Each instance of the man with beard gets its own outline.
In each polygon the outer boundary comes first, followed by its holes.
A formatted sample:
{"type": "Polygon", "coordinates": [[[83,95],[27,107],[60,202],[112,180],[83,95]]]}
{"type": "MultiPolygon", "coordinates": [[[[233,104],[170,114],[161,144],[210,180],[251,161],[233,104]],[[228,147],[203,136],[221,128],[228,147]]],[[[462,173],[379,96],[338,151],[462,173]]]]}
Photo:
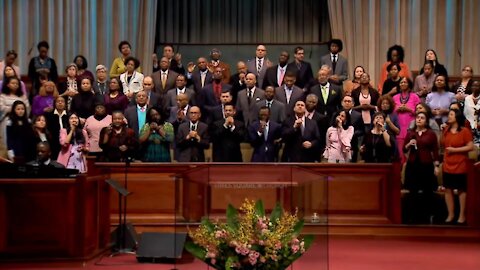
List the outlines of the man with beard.
{"type": "Polygon", "coordinates": [[[263,90],[264,89],[268,86],[272,86],[277,87],[281,86],[284,82],[284,78],[286,73],[289,72],[295,72],[293,71],[292,70],[292,66],[288,64],[289,56],[288,52],[284,51],[282,51],[279,57],[279,63],[276,65],[268,68],[265,75],[262,86],[263,90]]]}
{"type": "Polygon", "coordinates": [[[211,129],[212,143],[213,150],[212,153],[214,162],[242,162],[242,154],[240,148],[240,143],[244,141],[246,136],[246,130],[243,123],[234,119],[236,111],[233,104],[229,103],[224,105],[225,119],[219,120],[214,123],[211,129]]]}
{"type": "Polygon", "coordinates": [[[304,101],[296,101],[294,109],[294,115],[289,118],[284,122],[282,136],[285,145],[282,157],[282,162],[313,162],[318,161],[319,156],[317,151],[319,142],[319,132],[316,122],[305,116],[306,109],[304,101]]]}

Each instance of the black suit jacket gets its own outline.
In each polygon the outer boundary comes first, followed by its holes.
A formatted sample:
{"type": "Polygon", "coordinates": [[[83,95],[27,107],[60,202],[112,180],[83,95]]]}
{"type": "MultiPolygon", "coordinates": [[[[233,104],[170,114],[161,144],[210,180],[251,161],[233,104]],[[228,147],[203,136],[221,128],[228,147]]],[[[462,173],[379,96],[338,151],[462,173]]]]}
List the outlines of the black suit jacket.
{"type": "Polygon", "coordinates": [[[327,116],[321,114],[315,111],[313,116],[312,119],[317,125],[317,127],[319,131],[319,142],[317,147],[318,155],[318,160],[321,160],[321,157],[324,151],[324,149],[326,145],[326,134],[327,130],[330,126],[330,119],[327,118],[327,116]]]}
{"type": "MultiPolygon", "coordinates": [[[[209,111],[214,107],[220,105],[221,105],[220,99],[219,101],[214,94],[213,83],[210,83],[201,89],[201,90],[198,94],[197,101],[197,105],[204,111],[205,109],[209,111]]],[[[227,84],[221,83],[222,90],[231,89],[231,85],[227,84]]]]}
{"type": "MultiPolygon", "coordinates": [[[[268,86],[273,86],[274,88],[278,87],[284,83],[282,82],[279,86],[278,82],[277,73],[278,65],[274,65],[276,66],[269,67],[266,72],[263,82],[262,87],[262,89],[264,89],[268,86]]],[[[295,68],[294,68],[289,64],[287,64],[286,70],[284,75],[288,72],[295,72],[295,68]]]]}
{"type": "Polygon", "coordinates": [[[293,70],[296,74],[296,80],[295,85],[302,89],[305,88],[310,81],[313,80],[313,73],[311,65],[309,62],[302,61],[299,65],[294,61],[289,64],[289,66],[292,66],[292,72],[293,70]],[[297,67],[300,66],[300,68],[297,67]]]}
{"type": "MultiPolygon", "coordinates": [[[[139,132],[142,127],[139,127],[138,119],[137,106],[138,105],[132,105],[126,108],[124,114],[124,115],[127,120],[129,129],[130,128],[133,129],[135,136],[136,139],[140,138],[139,137],[139,132]]],[[[148,105],[147,107],[147,112],[148,110],[148,105]]]]}
{"type": "Polygon", "coordinates": [[[234,120],[234,127],[233,131],[229,128],[225,128],[224,125],[225,121],[222,119],[213,123],[211,128],[212,148],[213,162],[242,162],[242,154],[240,148],[240,143],[245,141],[246,135],[246,130],[244,124],[238,120],[234,120]]]}
{"type": "Polygon", "coordinates": [[[209,138],[208,127],[205,123],[197,122],[197,132],[200,137],[200,142],[193,138],[187,139],[186,138],[190,131],[190,121],[185,121],[178,127],[178,131],[176,135],[176,147],[178,151],[177,162],[205,162],[204,150],[209,148],[209,138]]]}
{"type": "MultiPolygon", "coordinates": [[[[49,132],[52,138],[50,148],[51,146],[51,155],[52,159],[56,159],[61,149],[60,140],[59,142],[60,134],[60,125],[58,115],[55,115],[53,111],[48,113],[44,113],[45,118],[46,118],[47,125],[47,129],[49,132]]],[[[68,116],[67,114],[62,116],[62,124],[65,129],[68,125],[68,116]]]]}
{"type": "Polygon", "coordinates": [[[239,77],[239,73],[236,73],[232,75],[230,79],[230,85],[233,87],[231,88],[232,102],[234,104],[236,104],[237,100],[237,96],[240,91],[246,88],[246,84],[245,83],[241,83],[239,77]]]}
{"type": "Polygon", "coordinates": [[[303,134],[302,133],[301,128],[294,128],[293,126],[296,119],[294,115],[284,122],[283,127],[282,137],[285,144],[282,157],[282,162],[313,162],[318,161],[318,156],[319,132],[316,122],[310,119],[305,118],[305,126],[303,134]],[[312,143],[312,147],[308,149],[304,148],[302,144],[306,141],[310,141],[312,143]]]}
{"type": "Polygon", "coordinates": [[[310,88],[310,93],[317,95],[318,99],[317,111],[322,114],[326,115],[329,120],[334,113],[340,109],[342,94],[342,89],[340,86],[329,83],[329,93],[326,105],[323,99],[321,89],[321,85],[317,84],[310,88]]]}
{"type": "Polygon", "coordinates": [[[272,121],[269,122],[269,128],[267,136],[267,140],[265,140],[264,134],[258,134],[260,123],[258,120],[251,124],[248,128],[248,138],[252,147],[254,148],[251,161],[254,162],[274,162],[278,160],[278,151],[280,147],[280,144],[275,144],[275,141],[281,138],[282,134],[282,125],[272,121]]]}
{"type": "MultiPolygon", "coordinates": [[[[190,79],[188,79],[188,87],[193,86],[193,90],[194,90],[196,94],[200,92],[203,87],[202,86],[201,81],[201,77],[200,70],[196,69],[192,74],[190,79]]],[[[213,77],[212,73],[207,69],[207,71],[204,83],[204,87],[211,83],[212,83],[213,77]]]]}

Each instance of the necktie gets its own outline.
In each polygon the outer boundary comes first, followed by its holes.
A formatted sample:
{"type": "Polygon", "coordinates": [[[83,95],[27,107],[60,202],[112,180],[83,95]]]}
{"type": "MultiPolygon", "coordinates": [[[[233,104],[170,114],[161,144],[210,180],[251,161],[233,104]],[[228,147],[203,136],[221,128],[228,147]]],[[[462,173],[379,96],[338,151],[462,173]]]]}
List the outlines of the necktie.
{"type": "Polygon", "coordinates": [[[268,123],[265,127],[264,134],[264,140],[267,141],[268,139],[268,127],[269,129],[268,123]]]}
{"type": "Polygon", "coordinates": [[[322,97],[325,105],[327,103],[328,95],[328,91],[326,86],[321,86],[322,92],[322,97]]]}
{"type": "Polygon", "coordinates": [[[141,112],[145,112],[146,108],[145,110],[145,107],[141,107],[140,110],[141,112]]]}
{"type": "Polygon", "coordinates": [[[266,101],[266,106],[269,108],[271,108],[271,105],[272,101],[266,101]]]}
{"type": "Polygon", "coordinates": [[[206,72],[201,72],[201,87],[203,88],[205,84],[206,72]]]}
{"type": "Polygon", "coordinates": [[[262,68],[262,59],[258,59],[257,74],[260,74],[260,72],[262,68]]]}
{"type": "Polygon", "coordinates": [[[191,126],[191,130],[194,131],[196,131],[197,127],[196,124],[192,124],[191,126]]]}
{"type": "Polygon", "coordinates": [[[337,60],[336,59],[337,55],[333,55],[332,68],[332,73],[336,72],[335,71],[337,60]]]}
{"type": "Polygon", "coordinates": [[[100,83],[98,84],[99,88],[100,94],[103,94],[101,95],[105,94],[106,90],[105,92],[106,84],[104,83],[100,83]]]}
{"type": "Polygon", "coordinates": [[[286,97],[287,104],[291,103],[290,102],[292,91],[291,89],[285,89],[286,97]]]}
{"type": "Polygon", "coordinates": [[[283,83],[284,73],[285,72],[283,68],[281,69],[280,70],[280,75],[278,80],[278,84],[280,87],[283,83]]]}
{"type": "Polygon", "coordinates": [[[248,104],[250,105],[252,97],[253,96],[252,91],[251,89],[247,89],[247,96],[248,104]]]}
{"type": "Polygon", "coordinates": [[[162,72],[161,80],[162,82],[162,87],[165,91],[166,86],[167,76],[166,72],[162,72]]]}

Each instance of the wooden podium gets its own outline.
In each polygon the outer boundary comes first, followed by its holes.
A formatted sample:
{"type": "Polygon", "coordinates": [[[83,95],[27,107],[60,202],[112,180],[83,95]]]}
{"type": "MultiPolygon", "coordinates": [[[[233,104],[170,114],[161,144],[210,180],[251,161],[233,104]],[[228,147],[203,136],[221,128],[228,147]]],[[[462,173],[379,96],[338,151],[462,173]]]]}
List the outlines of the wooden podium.
{"type": "Polygon", "coordinates": [[[105,182],[106,177],[102,175],[92,176],[80,175],[75,178],[21,179],[0,179],[0,260],[19,260],[40,258],[59,259],[87,259],[92,257],[108,247],[110,239],[110,188],[105,182]]]}

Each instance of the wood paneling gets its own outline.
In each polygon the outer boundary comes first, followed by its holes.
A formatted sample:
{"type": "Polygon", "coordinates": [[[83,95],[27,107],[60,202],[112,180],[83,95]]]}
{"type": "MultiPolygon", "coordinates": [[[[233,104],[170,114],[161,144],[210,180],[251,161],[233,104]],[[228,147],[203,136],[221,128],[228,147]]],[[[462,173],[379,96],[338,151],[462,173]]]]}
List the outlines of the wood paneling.
{"type": "MultiPolygon", "coordinates": [[[[127,175],[128,189],[134,193],[128,198],[128,218],[135,224],[159,224],[176,221],[199,221],[202,216],[209,215],[222,216],[228,203],[238,206],[245,198],[254,199],[262,198],[267,209],[272,209],[276,201],[280,202],[288,209],[293,210],[298,206],[301,215],[308,217],[314,212],[323,215],[328,214],[334,220],[342,223],[367,224],[388,223],[395,224],[400,223],[400,182],[398,166],[394,164],[263,164],[216,164],[212,163],[194,164],[172,164],[132,163],[127,175]],[[171,179],[178,177],[177,184],[171,179]],[[289,186],[293,188],[282,188],[282,185],[289,186]],[[175,204],[177,208],[176,215],[174,215],[175,204]]],[[[97,169],[122,182],[124,178],[124,164],[96,163],[97,169]]],[[[113,220],[116,223],[116,207],[118,198],[112,193],[111,200],[113,220]]]]}
{"type": "Polygon", "coordinates": [[[0,229],[0,259],[21,258],[87,258],[107,247],[109,240],[110,221],[109,200],[109,191],[104,181],[106,176],[96,176],[88,178],[82,175],[76,178],[64,179],[0,179],[0,214],[2,218],[0,229]]]}

